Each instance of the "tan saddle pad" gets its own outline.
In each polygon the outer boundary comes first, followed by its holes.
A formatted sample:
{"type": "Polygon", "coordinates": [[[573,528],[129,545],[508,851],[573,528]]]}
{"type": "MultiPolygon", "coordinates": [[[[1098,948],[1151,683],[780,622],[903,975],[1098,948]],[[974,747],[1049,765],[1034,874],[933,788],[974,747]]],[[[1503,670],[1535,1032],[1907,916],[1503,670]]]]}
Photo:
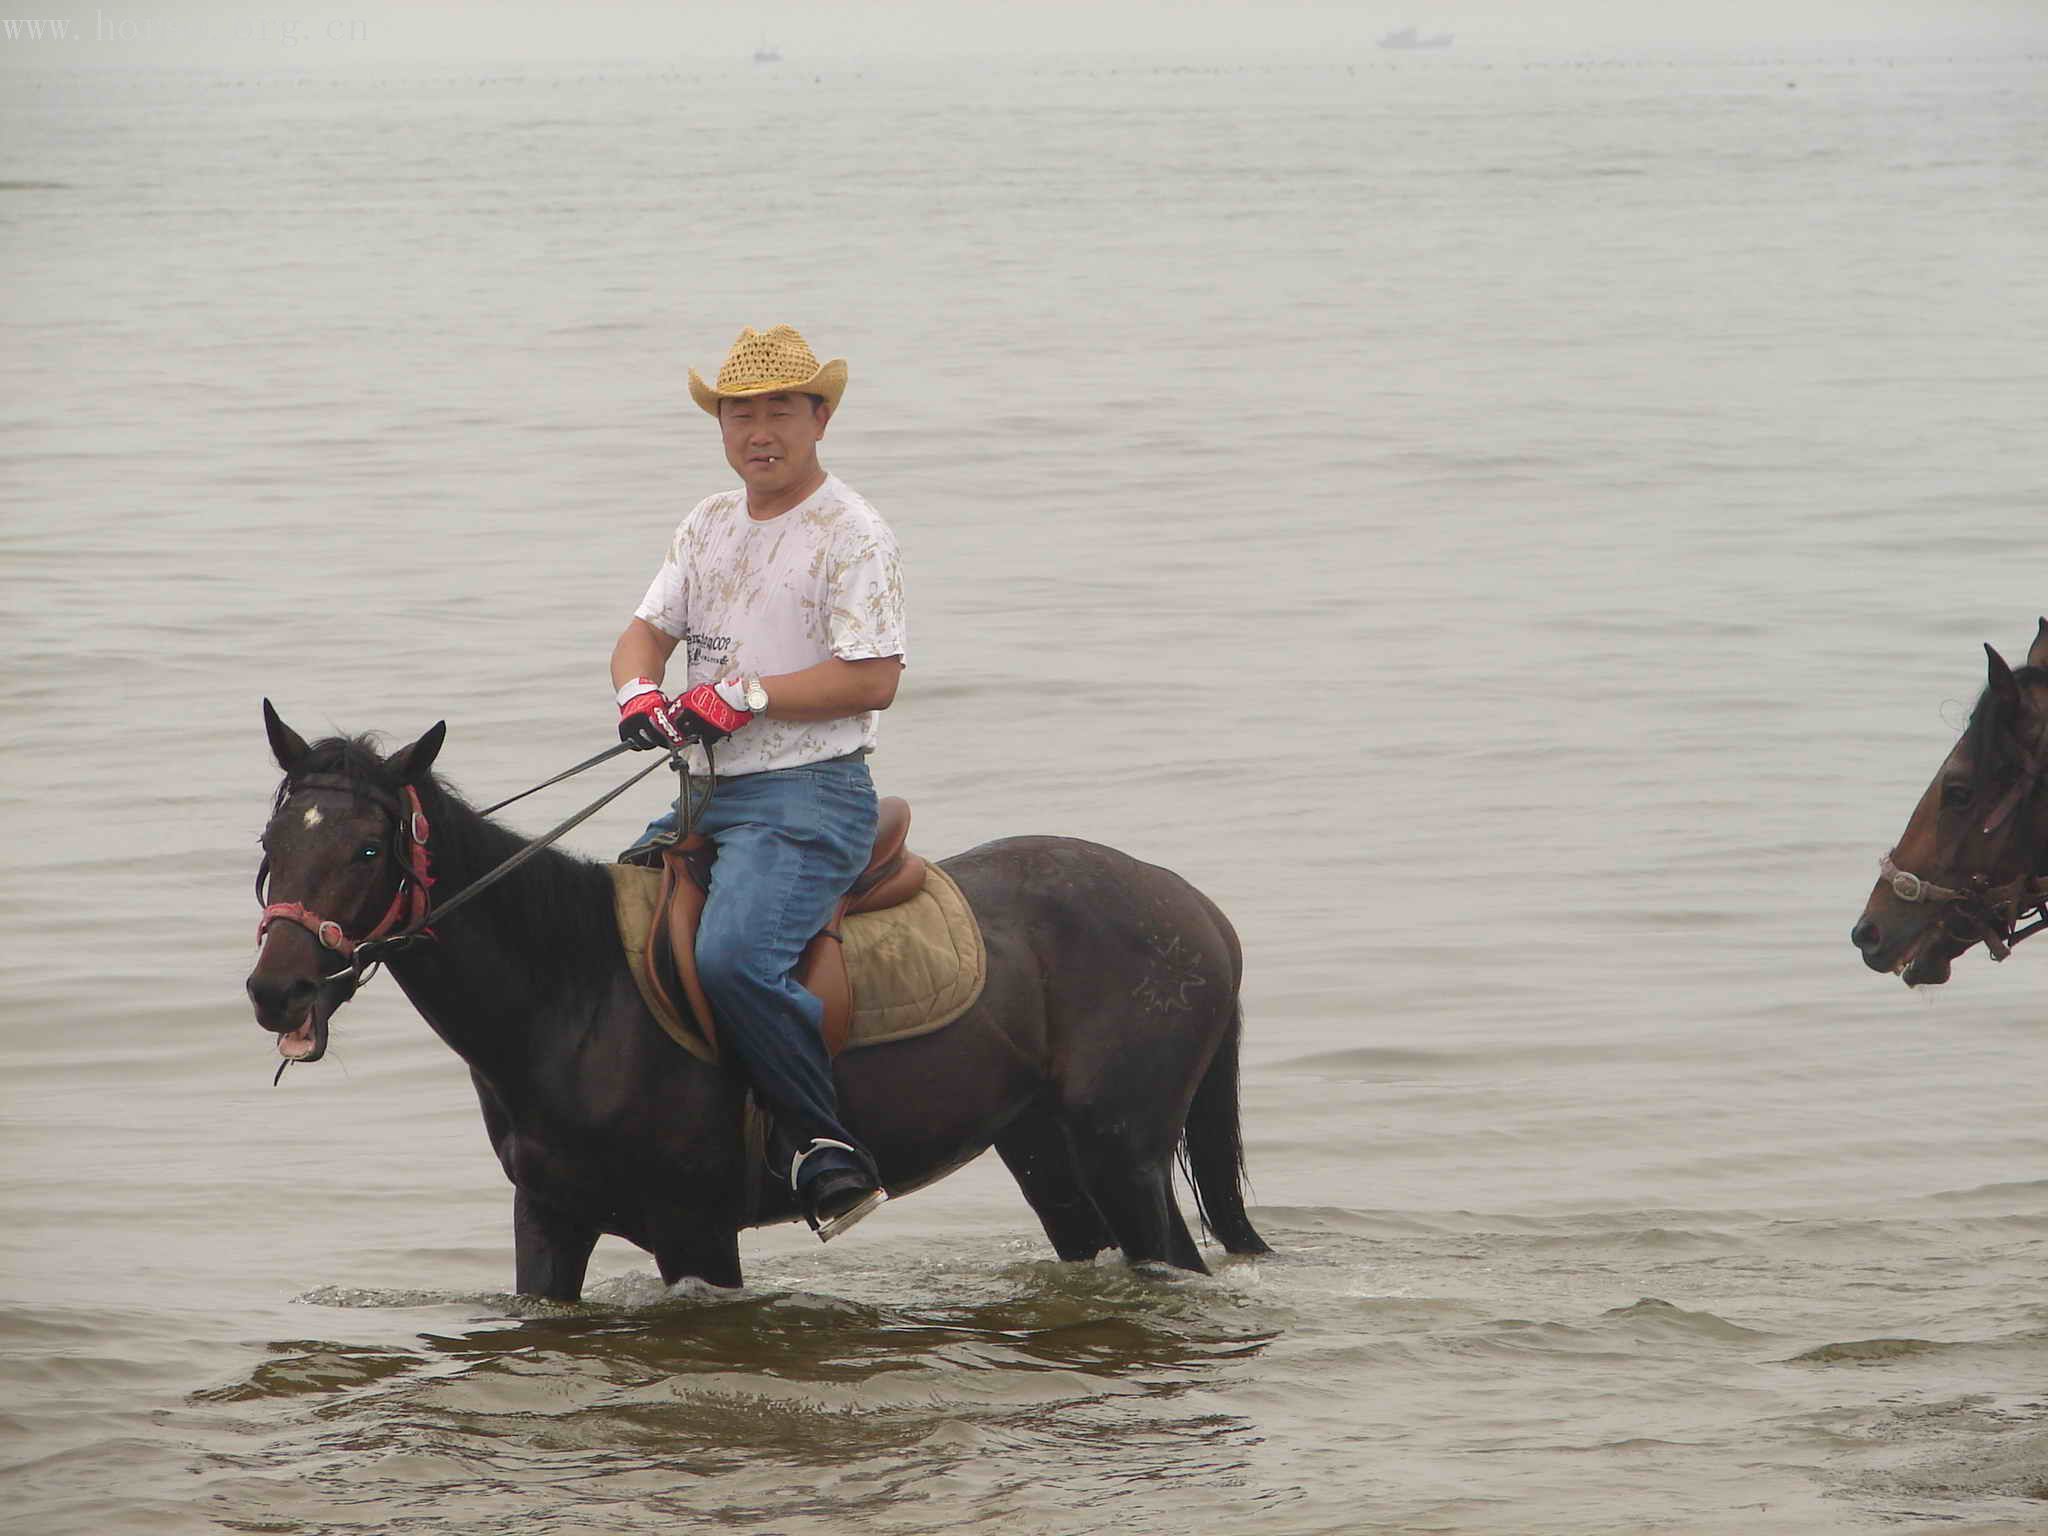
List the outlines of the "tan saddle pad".
{"type": "MultiPolygon", "coordinates": [[[[927,864],[924,888],[906,902],[879,912],[852,914],[842,922],[843,947],[853,987],[853,1008],[847,1050],[931,1033],[958,1018],[977,1000],[986,982],[986,953],[981,931],[959,886],[935,864],[927,864]]],[[[648,985],[645,951],[662,882],[660,871],[612,863],[616,919],[630,969],[645,1001],[664,1030],[680,1045],[707,1062],[719,1060],[716,1046],[706,1041],[694,1018],[686,1018],[648,985]]]]}

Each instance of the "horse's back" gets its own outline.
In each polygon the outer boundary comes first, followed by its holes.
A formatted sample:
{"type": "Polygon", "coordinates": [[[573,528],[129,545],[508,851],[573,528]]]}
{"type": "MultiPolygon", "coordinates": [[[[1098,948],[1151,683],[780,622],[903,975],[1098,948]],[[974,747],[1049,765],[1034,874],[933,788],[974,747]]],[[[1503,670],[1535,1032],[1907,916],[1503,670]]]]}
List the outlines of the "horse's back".
{"type": "Polygon", "coordinates": [[[1095,894],[1121,894],[1135,897],[1156,916],[1204,917],[1236,955],[1236,935],[1224,914],[1206,894],[1177,872],[1139,859],[1116,848],[1083,839],[1048,835],[1022,835],[991,841],[938,861],[971,895],[984,895],[993,906],[1005,906],[1004,897],[1063,904],[1095,894]]]}

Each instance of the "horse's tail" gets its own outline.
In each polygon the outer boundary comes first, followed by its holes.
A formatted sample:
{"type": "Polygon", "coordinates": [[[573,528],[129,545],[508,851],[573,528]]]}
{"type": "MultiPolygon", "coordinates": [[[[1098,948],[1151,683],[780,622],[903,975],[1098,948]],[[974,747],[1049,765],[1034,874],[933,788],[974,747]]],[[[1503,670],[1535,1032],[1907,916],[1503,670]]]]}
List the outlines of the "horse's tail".
{"type": "Polygon", "coordinates": [[[1183,1165],[1194,1191],[1202,1225],[1232,1254],[1258,1254],[1272,1251],[1248,1221],[1244,1199],[1244,1163],[1239,1100],[1239,1049],[1244,1026],[1240,999],[1227,1032],[1196,1089],[1187,1116],[1181,1149],[1183,1165]]]}

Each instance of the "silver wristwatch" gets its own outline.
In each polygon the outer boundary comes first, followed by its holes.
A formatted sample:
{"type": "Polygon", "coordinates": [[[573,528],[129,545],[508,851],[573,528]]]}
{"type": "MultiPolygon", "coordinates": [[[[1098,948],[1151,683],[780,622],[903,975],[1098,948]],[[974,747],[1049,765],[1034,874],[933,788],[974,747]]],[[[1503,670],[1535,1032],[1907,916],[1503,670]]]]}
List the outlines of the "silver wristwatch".
{"type": "Polygon", "coordinates": [[[761,678],[757,675],[749,674],[744,679],[746,705],[750,712],[757,714],[762,712],[768,707],[769,697],[761,678]]]}

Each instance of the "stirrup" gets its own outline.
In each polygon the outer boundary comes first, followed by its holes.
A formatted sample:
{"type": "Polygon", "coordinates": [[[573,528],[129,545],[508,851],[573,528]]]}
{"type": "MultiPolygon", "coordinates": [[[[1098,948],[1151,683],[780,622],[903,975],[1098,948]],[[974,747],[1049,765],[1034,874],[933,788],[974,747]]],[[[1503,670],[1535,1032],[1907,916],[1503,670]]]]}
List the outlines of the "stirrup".
{"type": "MultiPolygon", "coordinates": [[[[827,1242],[849,1229],[888,1200],[887,1192],[877,1183],[868,1194],[853,1206],[836,1216],[821,1222],[807,1212],[806,1217],[822,1242],[827,1242]]],[[[814,1138],[810,1145],[792,1159],[789,1184],[793,1193],[798,1190],[800,1169],[804,1161],[812,1154],[826,1148],[842,1150],[865,1166],[870,1160],[858,1149],[844,1142],[828,1138],[814,1138]]]]}
{"type": "Polygon", "coordinates": [[[889,1200],[887,1192],[877,1187],[862,1201],[840,1215],[817,1225],[815,1229],[821,1242],[828,1242],[849,1229],[889,1200]]]}

